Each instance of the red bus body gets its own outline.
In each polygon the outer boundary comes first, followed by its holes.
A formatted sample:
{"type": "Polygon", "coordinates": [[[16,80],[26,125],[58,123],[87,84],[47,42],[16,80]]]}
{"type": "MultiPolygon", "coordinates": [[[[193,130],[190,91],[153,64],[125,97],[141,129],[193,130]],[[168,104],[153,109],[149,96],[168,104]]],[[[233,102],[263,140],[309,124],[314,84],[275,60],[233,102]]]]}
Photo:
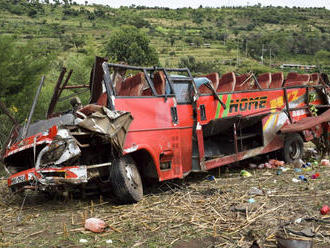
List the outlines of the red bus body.
{"type": "MultiPolygon", "coordinates": [[[[121,156],[132,155],[142,175],[151,175],[160,181],[178,178],[182,178],[192,172],[205,171],[252,157],[278,150],[283,149],[286,135],[281,132],[283,128],[311,116],[310,106],[316,107],[319,116],[323,115],[323,121],[297,133],[306,141],[319,138],[324,135],[328,137],[330,116],[328,99],[329,85],[322,83],[315,85],[297,85],[286,87],[258,89],[252,89],[228,92],[216,91],[219,99],[212,93],[200,93],[195,84],[191,87],[188,93],[177,92],[167,94],[131,95],[122,96],[118,94],[111,100],[115,110],[129,112],[134,119],[128,129],[121,156]],[[153,168],[139,164],[149,158],[153,168]],[[183,98],[178,94],[186,94],[183,98]]],[[[26,167],[21,164],[17,173],[11,175],[8,180],[8,185],[13,188],[28,187],[32,179],[42,180],[44,176],[50,173],[46,180],[42,181],[43,188],[65,184],[76,185],[86,184],[89,180],[89,169],[93,164],[86,165],[76,161],[74,164],[43,168],[26,167]]],[[[14,160],[10,158],[22,152],[33,152],[33,146],[48,146],[57,134],[59,126],[55,125],[46,132],[42,132],[8,145],[4,155],[4,160],[9,167],[14,160]]],[[[109,107],[107,93],[98,94],[97,100],[91,104],[109,107]]],[[[194,84],[188,78],[186,83],[194,84]]],[[[176,83],[174,79],[172,83],[174,87],[176,83]]],[[[144,92],[148,91],[144,85],[144,92]]],[[[20,158],[20,163],[25,162],[20,158]]]]}

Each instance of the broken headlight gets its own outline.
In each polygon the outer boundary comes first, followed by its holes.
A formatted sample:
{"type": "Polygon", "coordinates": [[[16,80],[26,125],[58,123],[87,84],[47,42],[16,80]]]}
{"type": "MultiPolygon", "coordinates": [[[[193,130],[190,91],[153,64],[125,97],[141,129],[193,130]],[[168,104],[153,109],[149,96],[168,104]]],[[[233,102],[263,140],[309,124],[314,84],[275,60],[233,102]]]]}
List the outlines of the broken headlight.
{"type": "Polygon", "coordinates": [[[48,164],[48,163],[57,161],[62,155],[66,147],[66,142],[63,140],[53,140],[51,144],[50,143],[49,148],[47,152],[45,152],[41,159],[41,164],[48,164]]]}
{"type": "Polygon", "coordinates": [[[68,130],[64,129],[59,129],[56,136],[49,146],[47,146],[41,150],[38,156],[36,164],[36,168],[45,167],[49,165],[59,165],[67,161],[80,155],[81,151],[76,142],[74,138],[69,134],[68,130]]]}

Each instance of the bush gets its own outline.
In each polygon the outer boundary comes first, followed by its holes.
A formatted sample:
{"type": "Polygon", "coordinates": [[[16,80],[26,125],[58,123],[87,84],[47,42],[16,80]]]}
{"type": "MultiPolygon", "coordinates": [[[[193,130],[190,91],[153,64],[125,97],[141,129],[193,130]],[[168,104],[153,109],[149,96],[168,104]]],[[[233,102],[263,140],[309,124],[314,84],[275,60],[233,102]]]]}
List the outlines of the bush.
{"type": "Polygon", "coordinates": [[[29,110],[35,90],[39,83],[42,72],[43,74],[47,69],[50,57],[40,45],[33,42],[29,42],[24,45],[19,45],[14,42],[13,38],[4,36],[0,36],[0,89],[1,87],[0,95],[0,99],[4,101],[7,106],[15,105],[18,110],[16,117],[21,121],[25,119],[29,110]]]}
{"type": "Polygon", "coordinates": [[[176,55],[175,51],[170,51],[169,54],[171,56],[175,56],[176,55]]]}
{"type": "Polygon", "coordinates": [[[179,67],[185,67],[189,68],[191,72],[198,73],[208,73],[216,71],[216,61],[210,61],[204,62],[198,61],[192,56],[188,56],[186,57],[182,57],[180,58],[179,67]]]}
{"type": "Polygon", "coordinates": [[[140,31],[135,27],[131,26],[124,26],[122,29],[113,33],[112,34],[109,41],[106,45],[106,52],[109,57],[116,62],[120,61],[124,61],[129,64],[136,65],[154,65],[159,64],[158,54],[156,52],[154,48],[150,47],[150,41],[145,34],[140,31]]]}

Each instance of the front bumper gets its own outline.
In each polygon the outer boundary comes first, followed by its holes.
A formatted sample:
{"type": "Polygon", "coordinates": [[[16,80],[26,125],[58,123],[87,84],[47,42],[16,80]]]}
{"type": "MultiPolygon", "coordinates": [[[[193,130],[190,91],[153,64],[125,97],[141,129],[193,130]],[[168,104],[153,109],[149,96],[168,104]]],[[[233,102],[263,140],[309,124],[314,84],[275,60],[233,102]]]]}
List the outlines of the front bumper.
{"type": "Polygon", "coordinates": [[[87,183],[88,179],[87,172],[87,166],[68,166],[70,167],[53,168],[49,167],[40,169],[33,168],[26,170],[20,172],[10,176],[8,179],[8,186],[12,188],[20,188],[28,185],[29,186],[33,185],[34,186],[41,185],[48,186],[52,186],[70,184],[76,185],[84,183],[87,183]]]}

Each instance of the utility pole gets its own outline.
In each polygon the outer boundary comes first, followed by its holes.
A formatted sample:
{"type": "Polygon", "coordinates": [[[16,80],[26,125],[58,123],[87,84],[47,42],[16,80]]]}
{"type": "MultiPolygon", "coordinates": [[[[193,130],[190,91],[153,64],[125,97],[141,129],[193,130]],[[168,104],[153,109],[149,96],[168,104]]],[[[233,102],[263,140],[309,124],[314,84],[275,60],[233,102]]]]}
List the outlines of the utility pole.
{"type": "Polygon", "coordinates": [[[263,56],[264,48],[264,44],[262,44],[262,54],[261,59],[263,65],[263,56]]]}
{"type": "Polygon", "coordinates": [[[248,40],[246,39],[245,45],[245,49],[246,57],[248,56],[248,49],[247,44],[248,40]]]}
{"type": "Polygon", "coordinates": [[[237,48],[237,63],[235,64],[239,65],[239,41],[238,39],[237,48]]]}

